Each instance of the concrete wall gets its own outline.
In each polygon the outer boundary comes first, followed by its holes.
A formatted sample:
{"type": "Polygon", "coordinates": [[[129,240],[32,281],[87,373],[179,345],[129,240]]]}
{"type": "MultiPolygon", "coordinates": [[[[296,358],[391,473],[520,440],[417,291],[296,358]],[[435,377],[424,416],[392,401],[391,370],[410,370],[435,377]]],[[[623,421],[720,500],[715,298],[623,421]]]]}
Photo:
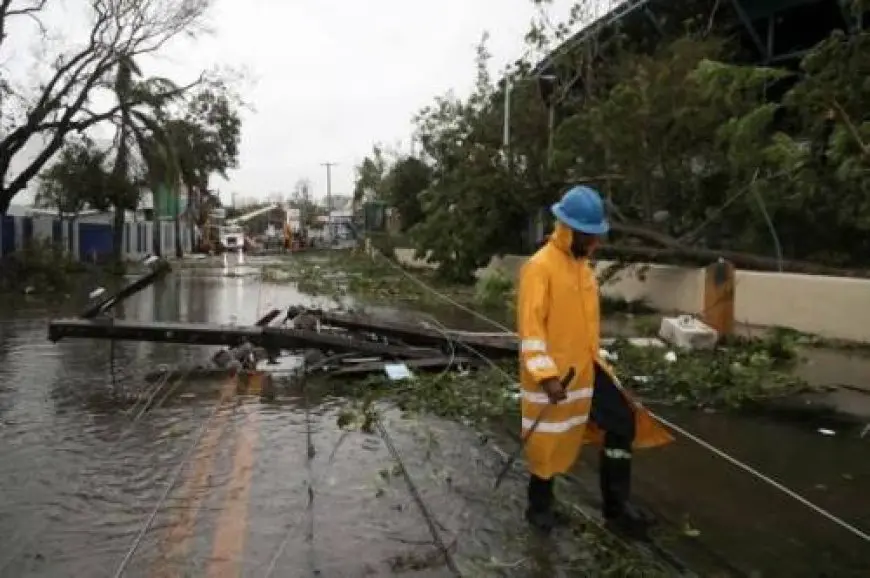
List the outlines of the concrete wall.
{"type": "MultiPolygon", "coordinates": [[[[870,279],[862,279],[746,271],[738,271],[735,288],[736,294],[735,315],[738,322],[759,326],[783,326],[829,338],[870,342],[870,279]]],[[[700,313],[703,308],[704,290],[704,271],[700,269],[660,265],[643,265],[626,270],[601,288],[604,295],[632,300],[643,299],[651,306],[664,312],[700,313]]],[[[515,278],[526,258],[519,256],[507,256],[500,259],[495,259],[482,274],[500,268],[515,278]]],[[[403,262],[420,266],[425,264],[413,261],[413,251],[406,249],[396,249],[396,255],[403,262]]],[[[596,266],[600,272],[613,262],[603,261],[596,266]]]]}

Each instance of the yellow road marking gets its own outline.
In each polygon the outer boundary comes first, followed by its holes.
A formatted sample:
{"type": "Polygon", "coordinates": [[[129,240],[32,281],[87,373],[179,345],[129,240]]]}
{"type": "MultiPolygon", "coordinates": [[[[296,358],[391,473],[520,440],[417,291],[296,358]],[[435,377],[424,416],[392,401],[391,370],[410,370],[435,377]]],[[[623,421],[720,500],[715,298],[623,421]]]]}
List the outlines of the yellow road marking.
{"type": "MultiPolygon", "coordinates": [[[[159,559],[151,574],[152,578],[173,578],[179,576],[173,565],[184,559],[189,549],[190,539],[193,534],[197,518],[203,502],[209,493],[207,482],[213,471],[216,454],[220,439],[232,412],[220,411],[213,424],[207,431],[191,464],[177,503],[178,513],[171,520],[161,543],[159,559]]],[[[220,404],[224,403],[234,395],[237,381],[232,377],[224,383],[220,392],[220,404]]]]}
{"type": "Polygon", "coordinates": [[[243,556],[247,529],[248,497],[253,471],[257,433],[257,413],[251,410],[248,415],[237,442],[231,479],[217,525],[213,546],[211,559],[207,573],[208,578],[237,578],[240,574],[239,562],[243,556]]]}

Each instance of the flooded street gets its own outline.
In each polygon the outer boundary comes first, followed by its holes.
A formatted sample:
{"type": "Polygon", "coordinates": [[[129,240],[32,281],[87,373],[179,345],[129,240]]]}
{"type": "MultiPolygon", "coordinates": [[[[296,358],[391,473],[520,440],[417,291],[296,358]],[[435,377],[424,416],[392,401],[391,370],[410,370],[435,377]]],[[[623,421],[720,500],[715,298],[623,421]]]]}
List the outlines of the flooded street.
{"type": "MultiPolygon", "coordinates": [[[[342,399],[307,399],[300,390],[285,390],[275,404],[263,405],[255,397],[218,404],[221,391],[234,382],[192,381],[167,402],[136,420],[107,398],[113,384],[108,342],[66,340],[54,345],[46,340],[46,319],[35,314],[0,324],[0,467],[0,577],[115,576],[123,562],[124,576],[390,576],[450,576],[424,521],[396,469],[395,461],[378,435],[343,431],[336,425],[342,399]],[[305,405],[310,408],[311,470],[315,498],[309,510],[305,405]],[[154,520],[143,534],[144,523],[154,513],[154,520]],[[174,489],[160,502],[169,483],[174,489]]],[[[524,492],[520,475],[508,480],[497,497],[490,489],[501,458],[470,429],[436,419],[406,420],[390,411],[383,420],[426,504],[434,511],[444,542],[468,574],[481,560],[488,563],[515,555],[514,533],[504,531],[519,518],[524,492]],[[475,475],[467,475],[468,464],[475,464],[475,475]],[[505,510],[506,499],[517,507],[505,510]]],[[[296,304],[328,306],[328,300],[310,298],[287,286],[262,286],[255,277],[226,278],[181,272],[127,301],[117,314],[125,319],[251,323],[272,306],[296,304]]],[[[120,341],[115,346],[115,380],[121,390],[139,391],[147,371],[204,362],[215,349],[120,341]]]]}
{"type": "MultiPolygon", "coordinates": [[[[18,319],[8,311],[0,331],[0,577],[12,578],[230,576],[267,577],[452,576],[384,440],[376,433],[346,432],[336,425],[344,401],[321,389],[283,388],[274,404],[262,404],[258,398],[235,398],[231,381],[193,381],[138,421],[106,398],[113,382],[109,343],[83,340],[47,341],[46,318],[33,313],[18,319]]],[[[704,576],[870,576],[870,547],[812,511],[688,441],[680,438],[672,447],[639,455],[636,486],[639,496],[677,525],[687,516],[700,535],[675,539],[674,548],[704,576]]],[[[447,548],[466,576],[591,576],[589,567],[549,567],[539,557],[547,547],[528,535],[521,517],[526,495],[522,472],[509,477],[497,493],[491,489],[502,459],[494,448],[470,428],[433,418],[406,419],[388,410],[383,421],[447,548]]],[[[667,410],[664,415],[866,531],[870,526],[870,440],[849,429],[826,437],[816,431],[827,424],[773,422],[769,420],[667,410]]],[[[126,319],[250,324],[270,309],[294,304],[328,307],[331,299],[310,297],[287,285],[261,284],[255,276],[222,277],[219,270],[180,272],[126,301],[117,314],[126,319]]],[[[115,344],[114,379],[121,390],[140,391],[146,371],[205,362],[217,348],[126,342],[115,344]]],[[[591,465],[577,468],[583,487],[571,489],[593,510],[598,496],[591,465]]],[[[440,317],[445,324],[469,327],[467,316],[440,317]]],[[[256,265],[241,273],[257,273],[256,265]]]]}

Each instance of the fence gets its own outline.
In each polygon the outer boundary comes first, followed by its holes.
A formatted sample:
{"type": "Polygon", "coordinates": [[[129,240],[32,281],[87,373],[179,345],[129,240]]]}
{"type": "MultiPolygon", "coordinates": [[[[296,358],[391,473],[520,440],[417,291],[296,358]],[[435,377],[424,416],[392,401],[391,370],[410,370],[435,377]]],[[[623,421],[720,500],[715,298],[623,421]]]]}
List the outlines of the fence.
{"type": "MultiPolygon", "coordinates": [[[[101,261],[112,255],[113,229],[112,224],[81,221],[62,221],[49,217],[17,217],[5,216],[0,218],[0,256],[8,255],[35,241],[50,241],[66,248],[79,261],[101,261]]],[[[126,259],[137,260],[153,252],[153,222],[129,222],[124,225],[122,254],[126,259]]],[[[160,239],[161,253],[167,257],[175,254],[175,222],[160,222],[160,239]]],[[[181,228],[182,247],[185,253],[190,253],[192,245],[189,227],[183,224],[181,228]]]]}

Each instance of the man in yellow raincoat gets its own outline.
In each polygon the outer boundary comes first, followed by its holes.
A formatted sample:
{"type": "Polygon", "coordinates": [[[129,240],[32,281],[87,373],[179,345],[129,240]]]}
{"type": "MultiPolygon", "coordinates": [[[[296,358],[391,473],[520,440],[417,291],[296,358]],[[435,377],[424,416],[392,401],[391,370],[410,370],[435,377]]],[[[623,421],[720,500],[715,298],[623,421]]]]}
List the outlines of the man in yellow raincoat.
{"type": "Polygon", "coordinates": [[[618,384],[610,368],[599,358],[600,322],[598,284],[589,260],[601,236],[609,230],[600,194],[588,187],[576,186],[551,208],[558,222],[549,240],[524,266],[521,273],[518,297],[518,329],[521,342],[520,371],[522,390],[522,426],[524,437],[545,410],[544,415],[526,443],[526,456],[530,471],[527,518],[534,527],[547,532],[566,519],[554,508],[553,477],[568,471],[577,459],[582,445],[589,442],[600,445],[600,482],[605,519],[619,529],[634,534],[645,532],[653,519],[629,503],[632,449],[665,445],[674,439],[643,408],[633,402],[618,384]],[[568,373],[570,367],[576,371],[573,381],[564,389],[559,379],[568,373]]]}

